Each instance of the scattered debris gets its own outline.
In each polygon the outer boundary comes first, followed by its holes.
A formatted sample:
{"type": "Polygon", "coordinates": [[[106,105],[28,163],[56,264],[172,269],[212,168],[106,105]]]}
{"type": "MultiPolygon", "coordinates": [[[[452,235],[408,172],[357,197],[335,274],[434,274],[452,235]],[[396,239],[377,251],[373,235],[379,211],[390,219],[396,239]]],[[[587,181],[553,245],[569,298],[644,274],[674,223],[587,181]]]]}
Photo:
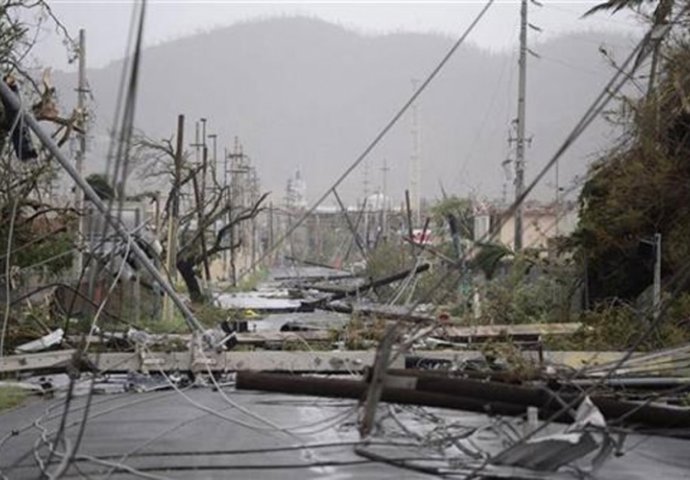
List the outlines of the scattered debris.
{"type": "Polygon", "coordinates": [[[62,328],[58,328],[58,329],[40,338],[18,346],[14,349],[18,353],[28,353],[39,352],[61,344],[64,336],[64,332],[62,328]]]}

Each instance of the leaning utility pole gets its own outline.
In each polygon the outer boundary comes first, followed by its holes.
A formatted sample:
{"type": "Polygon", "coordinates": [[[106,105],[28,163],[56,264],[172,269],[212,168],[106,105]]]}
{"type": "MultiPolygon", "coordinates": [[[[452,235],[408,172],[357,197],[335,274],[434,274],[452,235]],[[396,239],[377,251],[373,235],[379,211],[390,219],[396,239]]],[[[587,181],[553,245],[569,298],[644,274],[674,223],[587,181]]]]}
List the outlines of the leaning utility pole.
{"type": "Polygon", "coordinates": [[[25,110],[14,92],[4,82],[0,82],[0,96],[13,108],[20,112],[25,123],[35,134],[41,142],[74,181],[102,217],[122,240],[128,244],[132,254],[146,271],[152,276],[154,281],[158,283],[166,294],[170,296],[173,302],[182,313],[190,329],[195,332],[201,332],[205,330],[186,304],[170,285],[166,279],[137,242],[132,241],[132,237],[120,219],[116,218],[90,185],[78,173],[75,167],[63,154],[51,136],[44,131],[33,116],[25,110]]]}
{"type": "Polygon", "coordinates": [[[387,165],[387,161],[384,157],[383,161],[383,165],[381,169],[382,173],[382,197],[383,201],[382,212],[381,226],[383,237],[384,244],[388,239],[387,220],[388,222],[388,201],[387,194],[388,196],[387,181],[387,175],[390,169],[387,165]]]}
{"type": "Polygon", "coordinates": [[[661,247],[662,235],[659,233],[655,233],[654,238],[654,256],[655,254],[654,267],[653,292],[653,317],[655,321],[659,318],[661,311],[661,263],[662,259],[661,252],[661,247]]]}
{"type": "Polygon", "coordinates": [[[515,201],[519,202],[515,211],[515,218],[514,249],[516,252],[521,250],[523,245],[523,213],[521,197],[524,191],[525,149],[526,93],[527,41],[527,30],[528,22],[527,17],[528,11],[527,0],[521,0],[521,16],[520,41],[518,95],[516,155],[515,201]]]}
{"type": "MultiPolygon", "coordinates": [[[[178,115],[175,159],[174,160],[174,171],[173,188],[172,193],[173,197],[169,203],[171,211],[168,214],[167,250],[166,255],[166,269],[171,280],[176,279],[177,245],[177,233],[179,217],[179,206],[182,160],[184,143],[184,125],[185,119],[184,115],[178,115]]],[[[173,311],[170,296],[164,296],[164,303],[163,316],[166,321],[172,320],[172,315],[173,311]]]]}
{"type": "Polygon", "coordinates": [[[202,146],[202,183],[200,187],[196,172],[192,176],[192,183],[196,207],[197,219],[198,224],[197,229],[200,233],[200,242],[202,251],[203,263],[203,276],[207,289],[211,280],[209,263],[207,255],[206,236],[205,215],[204,193],[205,183],[203,180],[206,171],[205,167],[208,161],[208,151],[206,145],[202,146]]]}
{"type": "MultiPolygon", "coordinates": [[[[78,77],[78,103],[77,107],[79,114],[79,122],[82,132],[78,134],[79,146],[75,160],[75,167],[79,176],[83,176],[83,166],[86,150],[86,95],[87,91],[86,72],[86,47],[85,30],[80,28],[79,33],[78,77]]],[[[83,207],[84,209],[84,195],[81,189],[75,186],[74,208],[79,216],[78,225],[78,244],[80,247],[77,252],[75,266],[76,278],[79,278],[84,266],[84,254],[83,250],[85,243],[85,225],[83,207]]]]}

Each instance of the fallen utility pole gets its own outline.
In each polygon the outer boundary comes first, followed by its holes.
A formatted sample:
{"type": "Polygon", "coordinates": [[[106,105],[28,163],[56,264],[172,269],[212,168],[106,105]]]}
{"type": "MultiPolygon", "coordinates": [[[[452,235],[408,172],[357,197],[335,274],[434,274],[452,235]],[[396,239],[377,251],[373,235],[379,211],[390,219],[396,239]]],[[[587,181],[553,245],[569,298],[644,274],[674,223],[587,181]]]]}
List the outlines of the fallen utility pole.
{"type": "MultiPolygon", "coordinates": [[[[361,381],[310,377],[282,374],[261,373],[250,371],[238,371],[236,385],[237,390],[250,390],[265,391],[334,398],[364,399],[369,387],[369,383],[361,381]]],[[[381,401],[402,404],[422,405],[487,413],[493,413],[507,415],[522,415],[525,411],[524,407],[519,405],[497,402],[487,402],[476,399],[429,392],[418,391],[408,388],[384,387],[381,393],[381,401]]]]}
{"type": "Polygon", "coordinates": [[[25,123],[36,135],[42,143],[61,165],[102,215],[119,236],[129,245],[132,253],[148,273],[159,283],[166,294],[170,296],[176,306],[180,309],[188,325],[192,331],[203,331],[203,327],[161,273],[154,265],[136,241],[131,241],[131,236],[120,220],[112,215],[108,208],[92,188],[79,174],[75,168],[63,154],[50,136],[41,127],[33,116],[26,112],[18,98],[6,84],[0,81],[0,96],[22,116],[25,123]]]}
{"type": "Polygon", "coordinates": [[[314,301],[307,301],[301,302],[305,305],[312,305],[316,307],[327,302],[338,300],[348,297],[359,295],[369,290],[378,288],[406,278],[411,274],[416,275],[428,270],[431,264],[425,263],[414,268],[405,270],[377,280],[373,280],[368,282],[363,285],[349,289],[340,289],[336,287],[313,285],[307,287],[331,294],[331,297],[321,298],[314,301]]]}
{"type": "MultiPolygon", "coordinates": [[[[172,196],[168,203],[170,210],[168,213],[168,226],[166,252],[166,269],[169,276],[173,281],[176,277],[177,251],[177,236],[179,216],[179,204],[182,164],[182,160],[184,145],[184,128],[185,116],[181,114],[178,117],[176,140],[176,148],[174,162],[174,172],[172,196]]],[[[163,319],[167,322],[172,321],[173,313],[170,296],[166,296],[164,299],[163,319]]]]}
{"type": "Polygon", "coordinates": [[[417,275],[418,274],[428,270],[430,268],[430,264],[424,263],[412,269],[408,269],[377,280],[373,280],[363,285],[333,295],[330,300],[336,300],[351,296],[355,296],[372,289],[375,289],[406,278],[411,274],[417,275]]]}
{"type": "MultiPolygon", "coordinates": [[[[523,387],[496,382],[483,382],[475,380],[443,378],[433,375],[397,376],[389,374],[380,398],[382,402],[428,406],[470,411],[480,413],[513,416],[524,415],[528,406],[536,406],[542,419],[551,418],[554,414],[561,412],[555,421],[570,422],[574,419],[570,412],[563,412],[556,394],[543,389],[523,387]]],[[[369,387],[369,383],[365,381],[295,376],[297,375],[238,371],[236,388],[240,390],[256,390],[334,398],[363,399],[369,387]]],[[[685,437],[689,435],[687,430],[690,425],[690,408],[667,408],[650,404],[621,401],[612,398],[598,396],[591,399],[610,423],[631,426],[641,426],[648,429],[670,429],[666,434],[685,437]]],[[[563,402],[572,402],[579,394],[559,395],[563,402]]]]}
{"type": "Polygon", "coordinates": [[[359,430],[361,438],[366,438],[371,432],[374,425],[376,410],[382,394],[385,385],[387,370],[387,364],[396,336],[397,329],[395,325],[388,325],[384,336],[377,350],[366,396],[363,414],[360,424],[359,430]]]}

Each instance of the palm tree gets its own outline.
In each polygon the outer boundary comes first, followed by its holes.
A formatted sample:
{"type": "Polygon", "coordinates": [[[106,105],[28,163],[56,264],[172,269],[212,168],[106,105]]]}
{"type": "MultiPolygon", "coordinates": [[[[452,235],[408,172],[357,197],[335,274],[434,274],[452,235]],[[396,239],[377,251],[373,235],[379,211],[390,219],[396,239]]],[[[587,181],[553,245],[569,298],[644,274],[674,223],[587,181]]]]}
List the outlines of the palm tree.
{"type": "MultiPolygon", "coordinates": [[[[626,8],[639,9],[643,4],[650,3],[656,3],[657,5],[652,16],[652,24],[654,28],[667,24],[670,18],[675,0],[608,0],[587,11],[585,16],[602,11],[610,11],[616,13],[626,8]]],[[[653,91],[658,64],[659,52],[661,43],[661,39],[651,39],[653,49],[651,62],[647,96],[649,98],[653,91]]]]}

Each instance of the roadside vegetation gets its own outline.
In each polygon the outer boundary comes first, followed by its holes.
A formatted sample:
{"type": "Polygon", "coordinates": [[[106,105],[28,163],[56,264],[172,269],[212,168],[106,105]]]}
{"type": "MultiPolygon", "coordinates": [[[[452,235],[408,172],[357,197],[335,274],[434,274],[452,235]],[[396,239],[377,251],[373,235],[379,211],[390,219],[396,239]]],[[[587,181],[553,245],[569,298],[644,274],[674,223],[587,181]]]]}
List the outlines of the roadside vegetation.
{"type": "Polygon", "coordinates": [[[0,413],[14,408],[21,405],[26,399],[28,395],[27,391],[18,387],[12,386],[0,386],[0,413]]]}
{"type": "MultiPolygon", "coordinates": [[[[501,324],[579,322],[583,325],[580,333],[564,341],[549,339],[549,345],[571,349],[620,350],[634,346],[646,350],[677,345],[690,341],[690,263],[690,121],[690,39],[687,14],[663,43],[652,43],[653,52],[647,77],[649,85],[638,84],[635,93],[617,99],[617,110],[609,111],[609,118],[622,132],[618,140],[591,165],[578,200],[579,224],[571,235],[554,239],[548,250],[528,249],[517,253],[498,243],[471,244],[471,200],[454,198],[442,198],[429,211],[437,241],[432,252],[422,253],[422,259],[434,262],[434,268],[415,279],[416,292],[405,298],[412,301],[431,301],[441,310],[449,311],[458,324],[501,324]],[[638,333],[655,321],[652,299],[654,256],[648,245],[656,233],[661,235],[661,266],[662,289],[661,320],[649,337],[637,346],[638,333]],[[473,248],[466,265],[451,263],[473,248]]],[[[416,263],[406,245],[385,246],[372,251],[367,273],[376,278],[411,267],[416,263]]],[[[674,2],[655,2],[650,22],[660,25],[669,20],[674,2]]],[[[638,6],[644,2],[611,2],[602,3],[597,9],[617,11],[626,6],[638,6]]],[[[383,301],[397,301],[402,298],[399,287],[377,291],[383,301]]],[[[675,2],[676,12],[689,2],[675,2]]]]}

